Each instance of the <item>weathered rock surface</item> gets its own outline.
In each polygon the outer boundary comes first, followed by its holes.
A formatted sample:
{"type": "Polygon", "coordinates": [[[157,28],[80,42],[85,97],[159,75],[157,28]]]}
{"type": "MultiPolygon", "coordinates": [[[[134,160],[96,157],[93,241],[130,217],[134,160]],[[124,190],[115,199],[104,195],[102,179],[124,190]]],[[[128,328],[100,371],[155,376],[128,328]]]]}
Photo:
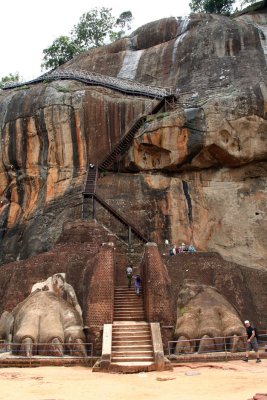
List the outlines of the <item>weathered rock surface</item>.
{"type": "MultiPolygon", "coordinates": [[[[142,83],[171,87],[179,94],[178,103],[166,113],[149,118],[137,134],[134,144],[120,166],[127,174],[110,173],[99,181],[99,191],[105,198],[141,229],[148,230],[153,240],[162,241],[167,237],[172,243],[193,242],[197,249],[207,249],[219,252],[225,259],[254,268],[266,268],[266,131],[267,92],[266,85],[266,62],[260,36],[256,27],[241,20],[237,21],[222,16],[194,14],[188,19],[165,19],[145,25],[126,38],[105,47],[93,50],[79,56],[61,67],[67,69],[84,69],[108,75],[137,80],[142,83]]],[[[0,161],[0,184],[1,262],[27,257],[49,249],[59,236],[63,222],[81,216],[82,191],[88,160],[95,162],[104,157],[151,100],[136,96],[125,95],[112,90],[69,81],[60,81],[0,93],[1,154],[0,161]]]]}
{"type": "Polygon", "coordinates": [[[69,350],[69,353],[73,355],[85,356],[86,352],[84,344],[86,340],[84,335],[82,318],[72,305],[52,291],[37,291],[31,294],[23,302],[18,304],[12,312],[14,317],[13,334],[14,352],[19,355],[26,356],[31,356],[35,354],[58,356],[63,356],[65,350],[69,350]]]}
{"type": "Polygon", "coordinates": [[[183,285],[179,292],[177,302],[177,319],[175,332],[175,336],[178,341],[175,348],[176,353],[191,353],[198,351],[199,353],[207,351],[224,351],[226,347],[233,352],[240,350],[244,351],[245,345],[244,337],[246,332],[244,327],[237,312],[227,299],[222,296],[217,290],[212,287],[198,284],[193,280],[184,280],[183,285]],[[228,337],[231,336],[231,340],[224,342],[223,337],[228,337]]]}

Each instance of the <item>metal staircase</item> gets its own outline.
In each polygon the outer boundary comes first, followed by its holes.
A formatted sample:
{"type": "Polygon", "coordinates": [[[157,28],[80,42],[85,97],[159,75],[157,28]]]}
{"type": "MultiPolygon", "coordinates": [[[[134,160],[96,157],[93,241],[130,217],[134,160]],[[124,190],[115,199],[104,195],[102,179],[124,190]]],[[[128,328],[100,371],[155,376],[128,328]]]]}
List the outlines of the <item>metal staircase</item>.
{"type": "Polygon", "coordinates": [[[141,117],[137,119],[133,125],[121,139],[117,145],[114,148],[104,159],[99,165],[99,169],[103,171],[109,168],[116,161],[118,157],[126,153],[126,152],[129,148],[131,144],[135,134],[138,130],[144,123],[146,119],[146,116],[141,116],[141,117]]]}
{"type": "MultiPolygon", "coordinates": [[[[83,193],[83,219],[85,216],[85,198],[92,198],[92,215],[95,219],[96,202],[97,202],[119,221],[128,228],[128,240],[130,245],[132,238],[132,233],[140,240],[145,243],[149,242],[149,238],[145,237],[139,230],[116,210],[111,206],[100,196],[96,192],[97,184],[97,180],[99,176],[99,171],[102,172],[109,169],[116,164],[123,155],[127,152],[130,147],[136,133],[146,121],[148,115],[152,115],[156,114],[167,104],[172,101],[176,101],[176,96],[163,91],[161,93],[159,90],[153,100],[158,99],[158,103],[154,106],[150,107],[150,111],[142,115],[139,115],[133,124],[126,132],[106,157],[96,165],[92,166],[90,163],[89,166],[86,181],[83,193]]],[[[151,92],[149,88],[148,93],[151,98],[151,92]]]]}

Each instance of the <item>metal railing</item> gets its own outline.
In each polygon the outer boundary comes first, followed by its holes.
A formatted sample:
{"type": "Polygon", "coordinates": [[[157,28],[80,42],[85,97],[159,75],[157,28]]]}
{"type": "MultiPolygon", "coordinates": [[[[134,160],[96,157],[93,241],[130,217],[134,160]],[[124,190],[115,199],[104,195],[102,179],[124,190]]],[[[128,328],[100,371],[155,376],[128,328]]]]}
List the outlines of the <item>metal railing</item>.
{"type": "Polygon", "coordinates": [[[32,80],[24,82],[8,82],[1,88],[4,90],[21,87],[46,81],[61,80],[75,80],[83,82],[89,84],[93,84],[102,86],[121,91],[125,93],[135,94],[139,94],[145,96],[157,98],[162,98],[172,93],[172,89],[153,86],[140,83],[136,81],[120,78],[108,76],[93,72],[89,71],[81,70],[57,70],[50,72],[48,72],[32,80]]]}
{"type": "Polygon", "coordinates": [[[0,360],[4,358],[15,357],[21,358],[22,357],[27,359],[32,358],[45,358],[62,359],[66,358],[79,359],[89,359],[94,357],[93,347],[93,343],[59,343],[62,347],[63,351],[63,355],[59,355],[58,352],[57,344],[49,343],[31,343],[30,345],[32,350],[30,355],[26,355],[25,347],[24,349],[20,348],[24,345],[21,343],[8,342],[0,339],[0,360]],[[86,354],[75,355],[74,353],[81,353],[80,346],[83,346],[86,350],[86,354]]]}
{"type": "MultiPolygon", "coordinates": [[[[246,344],[247,336],[245,335],[239,336],[235,335],[233,336],[217,337],[200,339],[200,338],[185,339],[181,340],[172,341],[168,341],[167,352],[169,357],[173,355],[177,356],[182,355],[181,356],[201,354],[214,353],[224,353],[227,360],[227,355],[231,350],[231,345],[238,342],[236,353],[246,351],[246,344]],[[199,351],[199,347],[202,340],[204,340],[206,349],[199,351]],[[179,344],[179,348],[176,352],[176,345],[179,344]],[[192,351],[189,350],[191,346],[192,351]]],[[[267,344],[267,333],[258,334],[258,342],[259,350],[264,349],[267,344]]]]}

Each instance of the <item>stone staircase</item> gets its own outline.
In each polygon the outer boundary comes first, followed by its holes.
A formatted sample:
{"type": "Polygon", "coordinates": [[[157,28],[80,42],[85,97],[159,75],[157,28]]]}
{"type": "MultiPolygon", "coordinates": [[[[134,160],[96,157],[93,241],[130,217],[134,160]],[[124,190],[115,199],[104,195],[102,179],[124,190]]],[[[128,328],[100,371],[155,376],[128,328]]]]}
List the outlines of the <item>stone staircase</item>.
{"type": "Polygon", "coordinates": [[[149,371],[155,369],[154,356],[151,332],[150,324],[145,321],[144,307],[142,293],[138,297],[135,293],[134,289],[126,286],[120,286],[115,288],[114,305],[114,319],[112,327],[112,346],[110,370],[118,372],[129,372],[149,371]]]}
{"type": "Polygon", "coordinates": [[[114,301],[114,310],[113,323],[117,321],[144,321],[145,319],[142,291],[138,297],[136,294],[133,287],[129,289],[127,286],[121,286],[115,288],[114,301]]]}

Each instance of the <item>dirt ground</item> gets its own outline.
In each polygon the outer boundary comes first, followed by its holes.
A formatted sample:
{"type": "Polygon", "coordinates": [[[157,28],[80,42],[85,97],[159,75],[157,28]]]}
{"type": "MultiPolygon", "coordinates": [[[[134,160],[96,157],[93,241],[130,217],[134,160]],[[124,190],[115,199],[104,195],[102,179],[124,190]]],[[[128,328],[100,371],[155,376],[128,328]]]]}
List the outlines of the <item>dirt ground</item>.
{"type": "Polygon", "coordinates": [[[173,371],[130,374],[115,374],[93,373],[90,368],[80,367],[50,367],[28,368],[0,368],[0,400],[81,400],[89,399],[102,400],[118,400],[122,399],[131,400],[153,399],[184,400],[246,400],[252,398],[257,393],[267,393],[267,360],[263,360],[261,364],[256,364],[254,359],[246,363],[239,361],[234,361],[204,364],[200,363],[175,366],[173,371]]]}

